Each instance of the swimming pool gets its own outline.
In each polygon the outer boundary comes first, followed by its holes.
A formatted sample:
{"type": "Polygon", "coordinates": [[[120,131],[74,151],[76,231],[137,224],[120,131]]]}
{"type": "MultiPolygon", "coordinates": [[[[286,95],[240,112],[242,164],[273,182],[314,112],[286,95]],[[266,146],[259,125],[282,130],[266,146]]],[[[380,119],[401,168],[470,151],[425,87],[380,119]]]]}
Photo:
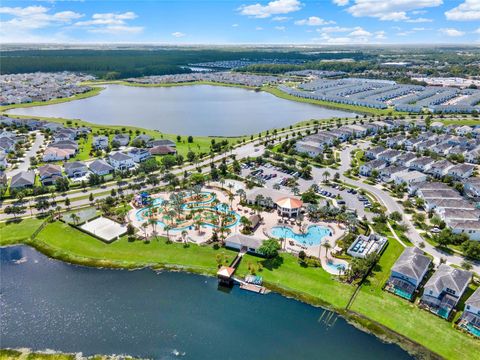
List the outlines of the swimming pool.
{"type": "Polygon", "coordinates": [[[282,226],[278,226],[272,227],[270,232],[273,237],[277,238],[292,239],[298,243],[307,246],[317,246],[321,244],[323,239],[328,236],[332,235],[331,231],[329,228],[317,225],[310,225],[305,233],[297,233],[293,231],[290,227],[282,226]]]}
{"type": "MultiPolygon", "coordinates": [[[[218,212],[224,213],[230,215],[232,219],[225,227],[228,228],[232,228],[239,223],[241,216],[236,212],[230,209],[228,205],[223,203],[219,203],[214,206],[212,204],[216,197],[215,193],[203,192],[199,193],[207,200],[199,201],[188,201],[182,204],[182,209],[186,212],[194,211],[201,214],[204,209],[204,214],[218,212]]],[[[139,210],[135,213],[136,221],[143,222],[148,219],[150,210],[147,206],[139,210]]],[[[191,224],[184,226],[178,226],[171,229],[172,232],[186,230],[195,228],[193,224],[191,224]]],[[[213,224],[210,219],[202,219],[201,227],[209,227],[218,228],[218,225],[213,224]]],[[[155,208],[161,208],[165,200],[157,198],[152,200],[152,206],[155,208]]],[[[166,226],[164,219],[157,219],[156,224],[162,228],[166,226]]],[[[193,195],[190,193],[186,193],[184,197],[185,198],[193,195]]]]}

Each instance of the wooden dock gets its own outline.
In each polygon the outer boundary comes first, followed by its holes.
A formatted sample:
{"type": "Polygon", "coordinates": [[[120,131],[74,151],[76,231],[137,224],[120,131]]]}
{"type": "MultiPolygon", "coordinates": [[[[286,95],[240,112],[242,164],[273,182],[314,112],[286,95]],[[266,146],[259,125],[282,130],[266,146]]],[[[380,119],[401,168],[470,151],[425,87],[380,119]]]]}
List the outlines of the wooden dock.
{"type": "Polygon", "coordinates": [[[266,294],[270,292],[268,289],[262,286],[241,282],[239,286],[240,288],[241,289],[254,292],[260,294],[266,294]]]}

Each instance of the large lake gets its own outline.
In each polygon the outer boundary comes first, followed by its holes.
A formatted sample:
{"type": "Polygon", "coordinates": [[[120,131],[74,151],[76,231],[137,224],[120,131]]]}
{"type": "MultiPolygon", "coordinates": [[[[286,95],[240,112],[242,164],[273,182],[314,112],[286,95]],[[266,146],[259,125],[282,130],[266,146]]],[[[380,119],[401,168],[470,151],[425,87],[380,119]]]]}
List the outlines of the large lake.
{"type": "Polygon", "coordinates": [[[86,355],[98,353],[107,354],[125,354],[156,359],[172,359],[178,356],[188,359],[357,359],[384,359],[395,360],[412,359],[408,354],[395,345],[383,343],[373,336],[358,330],[340,318],[330,320],[331,327],[319,320],[324,310],[274,294],[258,295],[234,288],[230,293],[218,291],[216,279],[191,274],[166,272],[158,274],[150,270],[127,271],[94,269],[75,266],[51,260],[27,246],[0,248],[1,271],[0,322],[1,347],[29,347],[35,349],[52,349],[70,352],[82,352],[86,355]]]}
{"type": "Polygon", "coordinates": [[[10,110],[10,113],[19,115],[53,117],[80,119],[100,124],[113,125],[133,125],[169,133],[185,135],[211,135],[224,136],[247,135],[277,127],[284,127],[303,120],[337,117],[352,117],[357,114],[324,108],[316,105],[285,100],[268,93],[232,87],[201,85],[166,87],[137,87],[117,85],[108,85],[98,96],[59,104],[10,110]]]}

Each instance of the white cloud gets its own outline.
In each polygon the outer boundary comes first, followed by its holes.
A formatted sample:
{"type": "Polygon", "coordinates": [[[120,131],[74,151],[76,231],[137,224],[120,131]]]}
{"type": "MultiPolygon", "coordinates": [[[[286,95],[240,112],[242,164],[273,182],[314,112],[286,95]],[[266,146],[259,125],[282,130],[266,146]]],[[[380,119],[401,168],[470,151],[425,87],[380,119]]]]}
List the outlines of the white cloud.
{"type": "MultiPolygon", "coordinates": [[[[34,5],[36,6],[18,7],[0,7],[0,12],[2,19],[0,29],[0,39],[4,42],[35,42],[45,40],[33,33],[35,30],[49,28],[57,28],[61,33],[62,27],[69,25],[74,21],[84,16],[84,15],[76,12],[70,11],[52,12],[50,8],[34,5]]],[[[48,41],[55,41],[58,35],[51,35],[48,41]]],[[[64,35],[58,36],[64,39],[64,35]]]]}
{"type": "Polygon", "coordinates": [[[299,0],[275,0],[271,1],[265,5],[259,3],[251,5],[243,5],[239,7],[240,14],[257,18],[267,18],[273,15],[282,14],[286,14],[297,11],[301,9],[303,5],[299,0]]]}
{"type": "Polygon", "coordinates": [[[454,28],[443,28],[445,29],[440,29],[440,32],[450,37],[459,37],[464,35],[466,33],[464,32],[454,28]]]}
{"type": "Polygon", "coordinates": [[[368,37],[372,35],[373,34],[369,32],[360,27],[358,27],[348,35],[351,35],[349,36],[362,37],[368,37]]]}
{"type": "Polygon", "coordinates": [[[284,16],[276,16],[271,19],[273,21],[279,22],[283,22],[286,21],[290,19],[290,17],[284,16]]]}
{"type": "Polygon", "coordinates": [[[480,27],[478,28],[474,31],[475,32],[473,33],[480,34],[480,27]]]}
{"type": "Polygon", "coordinates": [[[239,24],[235,23],[236,24],[232,24],[232,27],[239,27],[239,24]]]}
{"type": "Polygon", "coordinates": [[[345,6],[349,4],[349,0],[333,0],[333,3],[339,6],[345,6]]]}
{"type": "Polygon", "coordinates": [[[433,19],[426,18],[420,17],[421,18],[410,19],[406,20],[406,22],[413,23],[426,23],[433,22],[433,19]]]}
{"type": "Polygon", "coordinates": [[[480,20],[480,0],[465,0],[462,4],[450,10],[445,12],[445,15],[448,20],[463,21],[467,21],[480,20]]]}
{"type": "Polygon", "coordinates": [[[328,21],[316,16],[311,16],[306,19],[303,19],[295,21],[295,24],[298,25],[317,26],[332,24],[336,23],[333,21],[328,21]]]}
{"type": "Polygon", "coordinates": [[[432,7],[442,6],[443,0],[366,0],[355,0],[355,3],[346,10],[355,17],[373,17],[385,21],[405,21],[410,20],[409,12],[418,11],[418,9],[422,9],[432,7]]]}
{"type": "Polygon", "coordinates": [[[346,27],[339,27],[325,27],[316,30],[320,33],[320,38],[316,38],[315,41],[319,41],[324,43],[333,44],[366,44],[374,42],[378,42],[378,40],[383,40],[387,38],[385,31],[380,31],[372,32],[368,31],[361,27],[348,28],[346,27]],[[345,33],[340,36],[331,36],[335,33],[345,33]]]}
{"type": "Polygon", "coordinates": [[[186,36],[186,34],[181,32],[173,32],[171,35],[176,38],[181,38],[186,36]]]}
{"type": "Polygon", "coordinates": [[[263,27],[258,26],[254,29],[257,31],[262,31],[263,29],[263,27]]]}
{"type": "Polygon", "coordinates": [[[285,31],[286,29],[286,27],[284,26],[275,26],[274,29],[278,31],[285,31]]]}
{"type": "Polygon", "coordinates": [[[137,34],[143,31],[143,26],[132,26],[127,24],[127,20],[132,20],[138,17],[134,12],[129,11],[122,13],[97,13],[93,14],[90,20],[76,22],[73,26],[85,28],[88,32],[95,33],[100,33],[116,35],[117,34],[137,34]]]}

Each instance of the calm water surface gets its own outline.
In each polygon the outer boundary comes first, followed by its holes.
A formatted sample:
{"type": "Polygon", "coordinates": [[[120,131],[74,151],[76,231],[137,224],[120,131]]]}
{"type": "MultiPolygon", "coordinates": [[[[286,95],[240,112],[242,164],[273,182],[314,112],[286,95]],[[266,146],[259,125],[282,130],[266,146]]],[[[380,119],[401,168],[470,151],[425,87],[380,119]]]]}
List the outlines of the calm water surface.
{"type": "Polygon", "coordinates": [[[229,294],[218,290],[216,279],[181,273],[156,273],[149,270],[129,271],[93,269],[74,266],[51,260],[29,248],[19,247],[0,248],[1,269],[0,322],[1,347],[29,347],[35,349],[51,349],[88,354],[126,354],[157,359],[172,359],[179,356],[188,359],[365,359],[403,360],[412,358],[396,345],[382,343],[373,336],[359,331],[339,317],[331,328],[318,320],[323,310],[275,294],[257,295],[234,288],[229,294]]]}
{"type": "Polygon", "coordinates": [[[109,85],[98,95],[90,98],[52,105],[11,110],[11,113],[21,115],[69,118],[80,119],[96,123],[110,125],[135,125],[141,127],[160,130],[166,133],[189,135],[216,135],[229,136],[250,134],[276,127],[283,127],[304,120],[337,117],[352,117],[357,114],[329,109],[314,105],[285,100],[265,92],[257,92],[240,88],[202,85],[167,87],[136,87],[116,85],[109,85]]]}

